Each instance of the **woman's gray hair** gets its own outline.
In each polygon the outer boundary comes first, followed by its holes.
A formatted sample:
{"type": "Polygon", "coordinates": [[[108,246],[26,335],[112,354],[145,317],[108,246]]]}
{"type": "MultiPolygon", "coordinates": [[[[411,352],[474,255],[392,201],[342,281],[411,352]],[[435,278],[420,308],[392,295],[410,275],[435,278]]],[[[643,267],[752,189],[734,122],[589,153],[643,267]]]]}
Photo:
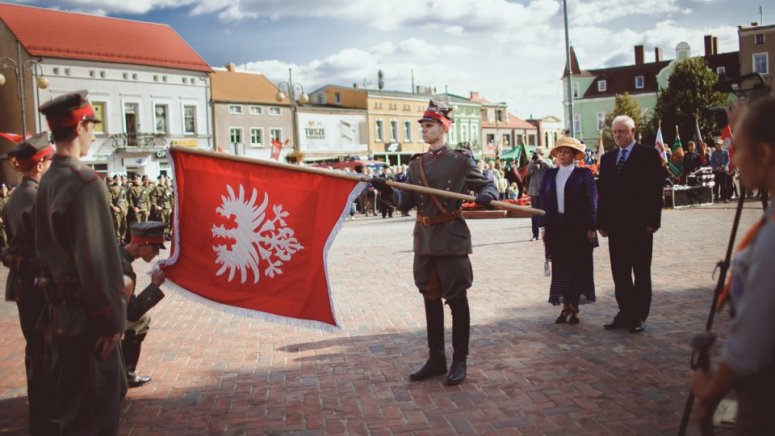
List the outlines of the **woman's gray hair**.
{"type": "Polygon", "coordinates": [[[618,123],[622,123],[626,125],[629,129],[633,129],[635,128],[635,124],[634,120],[630,117],[626,115],[619,115],[614,118],[611,124],[612,127],[618,123]]]}

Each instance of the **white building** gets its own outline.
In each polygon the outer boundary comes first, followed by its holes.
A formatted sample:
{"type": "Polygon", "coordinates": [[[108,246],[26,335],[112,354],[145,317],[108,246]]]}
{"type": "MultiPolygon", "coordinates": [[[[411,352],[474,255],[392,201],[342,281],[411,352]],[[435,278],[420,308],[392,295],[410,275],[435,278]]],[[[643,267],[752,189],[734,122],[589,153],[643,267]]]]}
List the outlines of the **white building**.
{"type": "MultiPolygon", "coordinates": [[[[160,24],[102,17],[0,3],[0,48],[2,56],[13,58],[19,67],[0,71],[8,79],[0,89],[0,105],[5,109],[0,121],[0,131],[21,132],[23,123],[31,134],[49,128],[36,109],[42,103],[63,94],[86,89],[97,114],[104,122],[97,126],[97,140],[84,160],[102,173],[138,173],[153,177],[170,172],[166,157],[166,148],[175,145],[212,149],[212,119],[208,103],[210,67],[170,26],[160,24]],[[34,77],[42,75],[49,81],[45,89],[34,86],[34,77]],[[17,81],[20,75],[25,79],[20,94],[17,81]]],[[[14,179],[6,163],[3,168],[4,180],[14,179]]],[[[13,145],[4,141],[1,149],[6,152],[13,145]]]]}

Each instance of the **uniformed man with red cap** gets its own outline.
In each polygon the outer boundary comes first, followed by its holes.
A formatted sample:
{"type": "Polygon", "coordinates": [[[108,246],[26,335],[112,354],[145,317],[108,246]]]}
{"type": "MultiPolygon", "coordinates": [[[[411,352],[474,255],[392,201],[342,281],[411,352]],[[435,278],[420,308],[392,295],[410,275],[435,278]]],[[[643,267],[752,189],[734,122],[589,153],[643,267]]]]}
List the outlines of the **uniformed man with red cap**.
{"type": "Polygon", "coordinates": [[[42,323],[51,339],[52,369],[56,384],[56,418],[60,434],[117,434],[120,409],[120,391],[124,377],[118,346],[126,324],[126,306],[122,266],[108,203],[106,185],[94,170],[79,160],[87,155],[94,138],[94,125],[100,122],[86,96],[86,91],[63,95],[41,105],[39,109],[45,116],[53,135],[56,149],[50,169],[41,179],[34,210],[36,237],[36,253],[41,265],[40,285],[44,290],[48,303],[42,323]]]}
{"type": "MultiPolygon", "coordinates": [[[[472,253],[470,232],[461,214],[461,200],[405,190],[400,197],[399,209],[405,211],[416,207],[417,213],[414,234],[414,281],[424,298],[429,356],[424,366],[410,376],[411,380],[418,381],[447,373],[444,339],[444,318],[442,297],[451,308],[453,357],[446,380],[447,386],[461,383],[466,377],[466,361],[469,349],[470,319],[467,290],[472,285],[473,275],[468,255],[472,253]]],[[[477,192],[476,202],[486,206],[498,197],[498,191],[493,182],[485,177],[474,162],[471,152],[467,148],[453,149],[446,143],[446,134],[453,122],[449,108],[441,107],[432,100],[419,121],[423,139],[430,147],[427,152],[413,156],[409,164],[407,183],[460,193],[477,192]]],[[[371,179],[374,186],[381,190],[390,189],[383,179],[371,179]]]]}
{"type": "Polygon", "coordinates": [[[39,272],[39,264],[35,254],[35,236],[32,213],[33,205],[36,197],[41,176],[50,166],[54,151],[49,141],[49,132],[43,132],[26,140],[7,153],[17,171],[22,174],[22,180],[14,191],[2,212],[3,220],[6,226],[9,244],[2,254],[3,264],[9,268],[6,290],[6,301],[15,301],[18,307],[21,330],[26,341],[25,352],[25,364],[27,379],[29,418],[29,430],[31,435],[40,435],[51,434],[54,430],[51,422],[54,416],[53,383],[46,375],[44,357],[45,344],[43,331],[35,326],[45,306],[45,301],[42,290],[34,287],[34,280],[39,272]]]}

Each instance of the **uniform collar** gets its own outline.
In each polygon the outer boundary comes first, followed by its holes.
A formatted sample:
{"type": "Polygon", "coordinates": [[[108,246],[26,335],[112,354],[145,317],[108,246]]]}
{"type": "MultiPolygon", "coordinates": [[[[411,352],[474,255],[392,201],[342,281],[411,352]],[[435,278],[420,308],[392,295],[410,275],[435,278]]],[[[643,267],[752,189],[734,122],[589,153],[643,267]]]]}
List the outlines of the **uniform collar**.
{"type": "Polygon", "coordinates": [[[435,158],[440,156],[444,154],[445,152],[449,150],[448,144],[447,146],[446,144],[440,148],[436,150],[433,150],[429,148],[428,152],[430,156],[435,158]]]}

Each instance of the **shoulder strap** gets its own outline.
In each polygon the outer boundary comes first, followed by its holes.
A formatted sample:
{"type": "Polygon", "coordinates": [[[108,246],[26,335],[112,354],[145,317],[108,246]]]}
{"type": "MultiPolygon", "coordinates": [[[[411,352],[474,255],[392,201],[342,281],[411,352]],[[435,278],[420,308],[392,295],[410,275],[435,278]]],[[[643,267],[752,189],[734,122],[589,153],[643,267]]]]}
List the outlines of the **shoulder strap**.
{"type": "MultiPolygon", "coordinates": [[[[430,186],[425,172],[423,159],[420,157],[419,162],[420,173],[423,184],[428,188],[432,188],[430,186]]],[[[431,199],[436,206],[443,215],[448,213],[447,209],[443,206],[437,196],[433,194],[428,194],[431,199]]]]}

